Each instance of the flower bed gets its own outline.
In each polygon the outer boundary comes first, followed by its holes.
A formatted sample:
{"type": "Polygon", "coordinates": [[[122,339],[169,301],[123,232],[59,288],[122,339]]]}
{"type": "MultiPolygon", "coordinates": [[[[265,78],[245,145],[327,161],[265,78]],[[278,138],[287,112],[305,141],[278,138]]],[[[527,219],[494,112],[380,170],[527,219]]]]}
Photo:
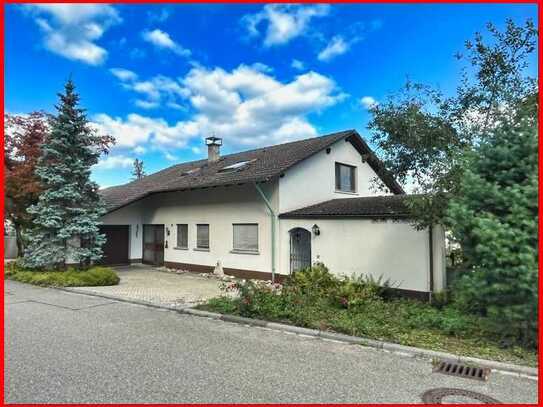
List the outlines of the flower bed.
{"type": "Polygon", "coordinates": [[[396,297],[390,283],[364,277],[352,278],[336,278],[321,264],[288,277],[283,285],[254,280],[225,282],[221,285],[226,295],[212,299],[197,308],[216,312],[281,322],[309,328],[332,331],[458,354],[523,364],[533,366],[537,365],[537,350],[524,348],[501,335],[499,327],[489,319],[465,313],[441,299],[439,303],[431,304],[396,297]]]}

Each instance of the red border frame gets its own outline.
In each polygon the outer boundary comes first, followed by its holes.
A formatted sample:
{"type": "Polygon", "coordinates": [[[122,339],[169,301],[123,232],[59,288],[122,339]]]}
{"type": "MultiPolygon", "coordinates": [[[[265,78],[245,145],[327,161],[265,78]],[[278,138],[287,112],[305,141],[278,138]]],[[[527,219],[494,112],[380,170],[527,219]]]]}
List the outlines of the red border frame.
{"type": "MultiPolygon", "coordinates": [[[[92,2],[88,1],[68,0],[46,1],[2,0],[2,6],[0,10],[0,49],[2,57],[0,64],[0,73],[2,77],[0,107],[4,112],[4,62],[5,58],[4,51],[4,4],[45,3],[99,3],[122,4],[139,4],[198,3],[262,4],[267,3],[321,3],[342,4],[365,3],[381,3],[385,4],[404,3],[458,4],[462,3],[469,4],[489,3],[494,4],[538,4],[538,29],[541,34],[543,13],[542,0],[452,0],[448,1],[444,0],[349,0],[310,1],[304,0],[295,1],[283,0],[268,1],[256,0],[236,0],[232,1],[210,0],[206,1],[174,0],[157,1],[153,0],[129,0],[117,1],[97,0],[92,2]]],[[[542,210],[543,196],[540,192],[543,184],[543,145],[541,141],[541,129],[539,129],[538,158],[539,167],[538,171],[539,177],[538,212],[539,254],[543,253],[543,241],[541,237],[543,230],[542,210]]],[[[540,39],[538,46],[538,65],[539,71],[538,76],[539,98],[539,123],[543,122],[543,113],[541,106],[543,100],[541,80],[543,76],[541,69],[543,63],[542,44],[540,39]]],[[[541,328],[543,305],[541,294],[543,290],[543,282],[541,278],[543,267],[540,259],[538,266],[539,276],[538,284],[539,302],[538,314],[539,330],[539,343],[541,347],[543,336],[541,328]]],[[[0,380],[1,387],[0,391],[2,405],[6,405],[4,397],[5,374],[4,365],[4,340],[0,345],[2,357],[0,361],[3,373],[0,380]]],[[[0,170],[2,185],[2,194],[0,198],[0,206],[3,220],[4,208],[4,157],[2,153],[0,160],[2,166],[0,170]]],[[[540,380],[543,370],[542,365],[543,359],[540,347],[539,349],[538,357],[539,363],[538,371],[540,380]]],[[[543,382],[538,380],[538,401],[541,405],[541,396],[543,388],[543,382]]],[[[5,329],[4,320],[5,312],[3,304],[1,310],[1,329],[3,334],[5,329]]],[[[384,406],[409,405],[410,404],[349,404],[353,405],[384,406]]],[[[82,405],[84,404],[47,404],[51,406],[61,406],[82,405]]],[[[110,404],[113,405],[138,406],[142,404],[110,404]]],[[[0,250],[4,255],[4,240],[2,239],[0,250]]],[[[289,404],[258,404],[266,406],[277,406],[289,404]]],[[[224,406],[233,404],[204,404],[212,406],[224,406]]],[[[158,405],[196,405],[194,404],[154,404],[158,405]]],[[[2,262],[1,274],[4,278],[4,266],[2,262]]],[[[4,129],[4,115],[2,114],[1,123],[4,129]]],[[[2,284],[1,293],[4,298],[4,285],[2,284]]],[[[0,143],[4,147],[4,137],[2,137],[0,143]]],[[[333,406],[341,406],[347,404],[329,404],[333,406]]],[[[522,404],[504,404],[508,405],[524,405],[522,404]]],[[[314,404],[298,404],[304,406],[314,404]]],[[[45,404],[32,404],[36,405],[47,405],[45,404]]]]}

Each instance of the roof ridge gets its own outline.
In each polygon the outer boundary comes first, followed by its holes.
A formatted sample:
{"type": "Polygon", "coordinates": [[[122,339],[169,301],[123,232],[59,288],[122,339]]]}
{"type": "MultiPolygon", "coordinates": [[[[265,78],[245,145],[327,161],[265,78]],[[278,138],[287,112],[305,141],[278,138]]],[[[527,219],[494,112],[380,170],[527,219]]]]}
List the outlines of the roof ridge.
{"type": "Polygon", "coordinates": [[[220,157],[225,157],[232,156],[237,154],[254,152],[276,147],[305,142],[312,140],[316,140],[323,139],[328,137],[337,136],[342,133],[347,133],[354,132],[354,129],[348,129],[350,130],[339,131],[318,136],[314,137],[310,137],[278,144],[273,144],[268,146],[260,147],[249,150],[245,150],[234,153],[231,153],[220,157]]]}
{"type": "MultiPolygon", "coordinates": [[[[220,156],[221,160],[222,159],[240,154],[252,153],[278,147],[315,140],[317,140],[349,133],[355,132],[355,129],[351,129],[347,130],[339,131],[315,137],[310,137],[303,139],[277,144],[256,148],[249,150],[245,150],[220,156]]],[[[105,188],[100,191],[105,191],[111,188],[122,187],[135,184],[144,181],[148,177],[157,175],[169,170],[172,170],[176,167],[184,166],[196,163],[202,161],[204,165],[208,159],[204,158],[196,160],[181,162],[159,170],[140,179],[133,180],[126,183],[105,188]]]]}

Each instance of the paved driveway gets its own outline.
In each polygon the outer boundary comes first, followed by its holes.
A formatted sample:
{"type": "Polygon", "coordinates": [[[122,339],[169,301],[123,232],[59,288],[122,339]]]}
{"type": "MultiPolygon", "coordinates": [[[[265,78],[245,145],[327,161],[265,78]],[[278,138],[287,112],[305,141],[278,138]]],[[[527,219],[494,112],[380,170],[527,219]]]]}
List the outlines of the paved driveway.
{"type": "MultiPolygon", "coordinates": [[[[6,281],[5,305],[5,401],[9,403],[188,403],[192,402],[249,403],[297,402],[420,403],[422,392],[439,387],[457,388],[474,391],[508,403],[535,403],[537,399],[537,381],[498,373],[491,373],[488,383],[433,373],[431,363],[369,348],[235,324],[125,303],[6,281]]],[[[476,401],[469,397],[448,397],[445,402],[463,403],[476,401]]]]}
{"type": "Polygon", "coordinates": [[[95,287],[80,287],[74,290],[78,292],[111,296],[123,299],[137,300],[170,306],[181,306],[194,305],[207,299],[221,295],[218,279],[206,277],[193,273],[174,274],[143,265],[133,265],[135,266],[114,268],[120,277],[120,282],[118,286],[95,287]]]}

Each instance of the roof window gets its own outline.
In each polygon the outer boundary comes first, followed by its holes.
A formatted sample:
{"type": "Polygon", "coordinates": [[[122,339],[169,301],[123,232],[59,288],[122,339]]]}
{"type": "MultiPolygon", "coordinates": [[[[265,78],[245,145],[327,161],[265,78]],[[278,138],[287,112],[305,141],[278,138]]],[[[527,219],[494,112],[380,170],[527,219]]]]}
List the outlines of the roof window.
{"type": "Polygon", "coordinates": [[[189,170],[185,171],[181,173],[181,176],[190,175],[192,175],[196,173],[201,169],[200,167],[196,167],[189,170]]]}
{"type": "Polygon", "coordinates": [[[254,160],[241,161],[227,166],[222,168],[217,172],[232,172],[239,171],[243,169],[251,163],[255,161],[256,161],[256,159],[252,159],[254,160]]]}

